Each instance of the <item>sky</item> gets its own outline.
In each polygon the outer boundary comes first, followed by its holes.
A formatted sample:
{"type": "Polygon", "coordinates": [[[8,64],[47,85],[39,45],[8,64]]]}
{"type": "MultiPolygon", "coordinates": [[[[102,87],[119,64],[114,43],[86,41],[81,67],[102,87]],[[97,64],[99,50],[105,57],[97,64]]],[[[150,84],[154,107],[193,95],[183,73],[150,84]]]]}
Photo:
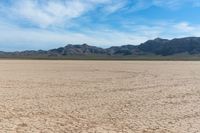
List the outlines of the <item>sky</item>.
{"type": "Polygon", "coordinates": [[[43,49],[45,50],[60,47],[69,44],[81,44],[85,43],[96,46],[103,47],[117,46],[129,44],[137,45],[151,39],[157,38],[158,37],[167,39],[178,38],[189,36],[200,36],[200,0],[0,0],[0,51],[9,51],[34,50],[43,49]]]}

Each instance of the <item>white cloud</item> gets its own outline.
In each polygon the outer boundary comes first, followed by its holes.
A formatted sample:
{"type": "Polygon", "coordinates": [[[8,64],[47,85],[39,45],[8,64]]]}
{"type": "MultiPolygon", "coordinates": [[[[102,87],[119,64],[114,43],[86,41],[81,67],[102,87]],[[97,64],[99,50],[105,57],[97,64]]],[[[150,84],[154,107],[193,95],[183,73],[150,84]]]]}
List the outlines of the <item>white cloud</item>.
{"type": "Polygon", "coordinates": [[[199,7],[200,5],[200,1],[198,0],[152,0],[152,4],[156,6],[163,7],[175,10],[178,9],[182,8],[184,5],[184,4],[186,5],[190,4],[188,5],[194,7],[199,7]]]}
{"type": "Polygon", "coordinates": [[[17,0],[19,1],[15,2],[10,9],[10,10],[13,15],[14,16],[18,16],[23,19],[26,19],[32,23],[37,25],[43,28],[54,25],[58,25],[64,23],[64,21],[70,20],[70,19],[78,17],[88,10],[89,7],[86,4],[79,1],[64,1],[66,2],[58,1],[52,1],[52,0],[42,4],[37,1],[31,0],[17,0]]]}
{"type": "Polygon", "coordinates": [[[120,10],[121,9],[126,6],[127,2],[127,0],[117,0],[113,1],[107,2],[107,7],[106,5],[104,9],[103,9],[106,14],[110,14],[120,10]]]}
{"type": "Polygon", "coordinates": [[[58,26],[63,25],[72,19],[80,17],[89,11],[91,11],[98,7],[98,5],[103,5],[104,8],[105,6],[105,11],[107,11],[107,13],[112,13],[123,7],[126,4],[126,0],[50,0],[42,2],[39,0],[15,0],[17,1],[13,1],[11,5],[7,7],[8,6],[5,7],[0,1],[0,13],[5,14],[7,14],[4,16],[10,16],[10,19],[20,20],[25,21],[27,21],[33,24],[42,28],[46,28],[50,26],[58,26]]]}
{"type": "Polygon", "coordinates": [[[153,3],[153,4],[157,6],[166,7],[172,9],[176,9],[180,7],[184,2],[185,4],[185,0],[179,1],[181,0],[166,0],[168,1],[164,0],[154,0],[153,3]]]}
{"type": "Polygon", "coordinates": [[[186,32],[190,32],[195,30],[195,27],[191,26],[189,23],[185,22],[180,22],[182,23],[179,23],[173,26],[180,31],[186,32]]]}

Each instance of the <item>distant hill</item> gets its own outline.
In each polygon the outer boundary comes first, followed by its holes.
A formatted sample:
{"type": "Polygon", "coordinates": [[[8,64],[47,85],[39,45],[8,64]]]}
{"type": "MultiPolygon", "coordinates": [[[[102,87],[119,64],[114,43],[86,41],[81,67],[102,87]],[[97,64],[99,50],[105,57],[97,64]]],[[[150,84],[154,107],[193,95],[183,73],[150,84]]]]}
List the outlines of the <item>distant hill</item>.
{"type": "Polygon", "coordinates": [[[188,37],[186,38],[175,39],[169,40],[165,39],[157,38],[153,40],[150,40],[138,46],[139,49],[144,52],[153,53],[153,54],[166,56],[171,55],[183,53],[194,54],[199,54],[200,52],[200,37],[188,37]]]}
{"type": "Polygon", "coordinates": [[[200,37],[187,37],[185,38],[181,38],[169,40],[165,39],[157,38],[153,40],[149,40],[139,45],[132,45],[114,46],[107,48],[104,49],[99,47],[87,45],[87,44],[78,45],[74,45],[70,44],[64,47],[62,47],[45,51],[46,50],[41,50],[35,51],[33,50],[17,52],[5,52],[1,51],[0,53],[0,57],[3,58],[15,58],[13,57],[20,58],[60,58],[77,57],[77,59],[81,57],[89,57],[93,58],[98,57],[97,59],[101,57],[108,58],[136,58],[140,59],[140,57],[149,57],[158,58],[156,57],[163,58],[172,57],[176,58],[185,57],[198,57],[200,60],[200,37]]]}

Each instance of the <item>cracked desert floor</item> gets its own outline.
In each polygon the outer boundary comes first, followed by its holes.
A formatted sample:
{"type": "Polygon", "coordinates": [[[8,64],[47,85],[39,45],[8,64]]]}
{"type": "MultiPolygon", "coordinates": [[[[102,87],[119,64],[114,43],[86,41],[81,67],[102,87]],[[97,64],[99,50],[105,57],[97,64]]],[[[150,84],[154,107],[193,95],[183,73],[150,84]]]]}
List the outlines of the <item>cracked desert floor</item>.
{"type": "Polygon", "coordinates": [[[0,60],[0,133],[93,133],[200,133],[200,62],[185,61],[64,61],[10,60],[0,60]]]}

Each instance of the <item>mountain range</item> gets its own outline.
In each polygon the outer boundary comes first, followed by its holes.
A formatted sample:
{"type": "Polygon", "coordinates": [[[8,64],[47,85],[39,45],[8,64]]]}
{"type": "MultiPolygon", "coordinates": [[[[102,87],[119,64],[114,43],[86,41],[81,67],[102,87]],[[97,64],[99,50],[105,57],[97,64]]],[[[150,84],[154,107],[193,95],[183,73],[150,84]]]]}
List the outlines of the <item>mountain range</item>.
{"type": "Polygon", "coordinates": [[[200,59],[200,37],[186,37],[184,38],[177,38],[169,40],[167,39],[157,38],[153,40],[149,40],[139,45],[132,45],[114,46],[107,48],[102,48],[85,44],[79,45],[74,45],[70,44],[63,47],[47,50],[31,50],[16,52],[5,52],[1,51],[0,53],[0,57],[3,58],[67,58],[71,57],[76,58],[82,58],[87,57],[98,58],[102,57],[106,59],[107,58],[126,58],[132,59],[130,58],[151,57],[155,58],[157,57],[161,58],[174,57],[199,57],[200,59]]]}

